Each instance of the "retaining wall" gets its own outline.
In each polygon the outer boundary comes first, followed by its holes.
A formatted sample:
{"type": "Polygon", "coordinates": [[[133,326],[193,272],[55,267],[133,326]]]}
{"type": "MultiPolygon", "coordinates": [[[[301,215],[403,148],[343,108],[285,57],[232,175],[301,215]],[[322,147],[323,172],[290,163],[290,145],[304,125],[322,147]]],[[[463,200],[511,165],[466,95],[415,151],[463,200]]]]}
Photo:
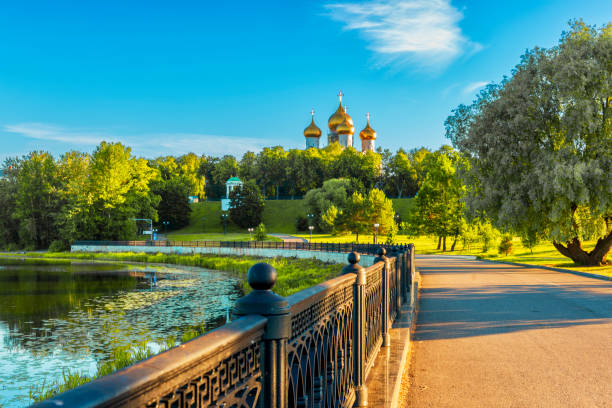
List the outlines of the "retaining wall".
{"type": "MultiPolygon", "coordinates": [[[[198,254],[248,256],[272,258],[275,257],[291,257],[305,259],[310,259],[314,258],[326,262],[342,264],[347,264],[347,253],[285,249],[259,248],[205,247],[194,247],[172,246],[168,247],[158,246],[137,246],[87,245],[71,245],[71,252],[136,252],[193,255],[198,254]]],[[[374,262],[375,256],[362,254],[359,264],[365,267],[371,266],[374,262]]]]}

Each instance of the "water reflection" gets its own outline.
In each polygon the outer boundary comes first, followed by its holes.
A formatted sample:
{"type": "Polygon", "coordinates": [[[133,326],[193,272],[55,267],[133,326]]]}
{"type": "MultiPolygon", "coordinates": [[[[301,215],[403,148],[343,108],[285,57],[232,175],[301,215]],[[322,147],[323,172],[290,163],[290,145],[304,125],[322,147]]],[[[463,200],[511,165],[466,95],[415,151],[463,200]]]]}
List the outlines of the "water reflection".
{"type": "Polygon", "coordinates": [[[171,335],[178,340],[187,327],[203,324],[209,329],[225,323],[227,311],[242,292],[242,280],[228,273],[188,267],[166,267],[118,264],[85,263],[81,262],[62,263],[11,261],[0,259],[0,359],[2,366],[0,373],[0,404],[3,408],[28,405],[28,392],[33,385],[56,380],[66,368],[94,374],[98,362],[105,361],[113,349],[149,341],[153,346],[164,343],[171,335]]]}

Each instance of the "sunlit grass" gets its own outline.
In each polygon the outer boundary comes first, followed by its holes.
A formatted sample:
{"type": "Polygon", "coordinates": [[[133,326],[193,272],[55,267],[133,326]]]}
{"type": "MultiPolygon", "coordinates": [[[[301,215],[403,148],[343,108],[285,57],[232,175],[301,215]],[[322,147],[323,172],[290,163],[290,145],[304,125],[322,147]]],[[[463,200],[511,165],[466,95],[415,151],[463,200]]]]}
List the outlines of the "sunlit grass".
{"type": "MultiPolygon", "coordinates": [[[[398,244],[414,243],[418,254],[463,255],[470,255],[485,259],[508,262],[522,263],[527,264],[560,268],[603,275],[612,278],[612,265],[600,266],[583,266],[575,264],[572,260],[560,254],[551,243],[545,242],[537,245],[531,250],[523,246],[520,239],[515,237],[513,241],[513,252],[506,256],[498,254],[497,243],[493,245],[486,253],[482,253],[482,243],[474,243],[469,248],[465,248],[459,239],[454,252],[449,251],[453,243],[453,238],[447,238],[447,251],[437,250],[437,237],[420,236],[416,237],[409,237],[405,235],[397,235],[394,242],[398,244]]],[[[355,234],[336,236],[329,234],[313,234],[312,242],[349,243],[356,243],[355,234]]],[[[373,243],[373,235],[359,235],[359,243],[373,243]]],[[[583,247],[587,250],[594,248],[596,240],[584,242],[583,247]]],[[[300,233],[295,235],[309,240],[309,234],[300,233]]],[[[386,240],[386,236],[378,236],[378,242],[383,244],[386,240]]]]}
{"type": "Polygon", "coordinates": [[[58,260],[75,259],[97,261],[121,261],[183,265],[230,272],[240,274],[245,277],[250,267],[257,262],[266,262],[273,266],[277,271],[278,276],[274,291],[284,297],[314,285],[339,274],[343,265],[326,263],[313,258],[309,259],[284,258],[280,257],[270,258],[246,256],[190,255],[165,254],[159,253],[155,254],[130,252],[119,253],[59,252],[57,253],[33,253],[19,254],[18,257],[28,257],[32,259],[58,260]]]}
{"type": "MultiPolygon", "coordinates": [[[[208,241],[240,241],[242,242],[251,240],[251,236],[247,233],[229,233],[225,234],[221,233],[210,233],[188,234],[182,234],[172,233],[167,235],[167,240],[182,241],[193,241],[197,240],[208,241]]],[[[268,236],[264,241],[269,241],[282,242],[282,239],[270,236],[268,236]]]]}
{"type": "MultiPolygon", "coordinates": [[[[48,399],[56,395],[70,390],[99,378],[117,371],[154,356],[158,352],[162,352],[170,349],[178,345],[174,337],[170,337],[161,342],[163,343],[155,351],[153,346],[146,341],[140,343],[132,346],[126,346],[118,347],[111,351],[109,358],[98,363],[96,373],[89,375],[85,373],[76,371],[64,370],[61,378],[49,383],[44,382],[33,387],[29,391],[29,397],[32,402],[39,402],[48,399]]],[[[205,333],[205,326],[203,324],[187,328],[181,337],[181,343],[184,343],[205,333]]]]}

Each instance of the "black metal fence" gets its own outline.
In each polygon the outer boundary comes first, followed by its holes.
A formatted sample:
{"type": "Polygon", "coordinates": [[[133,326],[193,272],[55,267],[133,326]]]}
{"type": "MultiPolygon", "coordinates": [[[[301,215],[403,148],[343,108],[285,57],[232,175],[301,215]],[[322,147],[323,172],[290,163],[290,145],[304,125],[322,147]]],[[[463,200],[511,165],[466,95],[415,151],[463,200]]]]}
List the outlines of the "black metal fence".
{"type": "MultiPolygon", "coordinates": [[[[359,265],[359,253],[351,252],[348,257],[349,262],[340,276],[285,298],[272,292],[277,272],[266,263],[254,264],[249,271],[248,279],[253,291],[236,302],[233,313],[235,320],[193,340],[132,366],[37,404],[38,407],[76,406],[85,407],[181,407],[286,408],[363,407],[367,405],[366,379],[380,348],[390,345],[389,330],[403,303],[410,301],[414,274],[414,245],[388,248],[387,257],[382,250],[372,266],[364,268],[359,265]]],[[[266,242],[269,248],[306,249],[321,251],[336,248],[343,252],[359,249],[361,253],[373,253],[382,248],[368,245],[279,243],[266,242]]],[[[98,245],[127,245],[123,243],[97,242],[98,245]]],[[[95,245],[94,241],[81,241],[75,245],[95,245]]],[[[253,247],[251,243],[239,242],[237,247],[253,247]]],[[[140,242],[134,242],[131,246],[141,246],[140,242]]]]}
{"type": "Polygon", "coordinates": [[[357,252],[363,254],[376,254],[379,248],[383,247],[387,250],[394,248],[405,250],[408,245],[391,245],[369,244],[339,243],[320,243],[298,242],[251,241],[173,241],[167,240],[165,241],[76,241],[71,245],[84,246],[119,246],[174,247],[178,246],[182,247],[223,248],[252,248],[294,250],[320,251],[333,252],[357,252]]]}

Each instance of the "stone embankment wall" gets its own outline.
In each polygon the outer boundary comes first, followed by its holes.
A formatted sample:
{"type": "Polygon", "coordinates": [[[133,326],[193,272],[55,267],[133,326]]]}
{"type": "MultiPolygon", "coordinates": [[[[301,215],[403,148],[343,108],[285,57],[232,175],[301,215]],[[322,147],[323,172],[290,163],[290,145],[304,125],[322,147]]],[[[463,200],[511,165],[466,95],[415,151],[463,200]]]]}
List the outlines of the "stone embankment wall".
{"type": "MultiPolygon", "coordinates": [[[[197,247],[175,246],[170,247],[152,246],[138,246],[86,245],[72,245],[71,252],[139,252],[190,255],[198,254],[221,255],[248,256],[272,258],[275,257],[292,257],[304,259],[310,259],[314,258],[325,262],[345,264],[347,257],[346,253],[286,249],[256,248],[205,247],[197,247]]],[[[375,256],[362,254],[359,264],[364,267],[372,266],[375,256]]]]}

